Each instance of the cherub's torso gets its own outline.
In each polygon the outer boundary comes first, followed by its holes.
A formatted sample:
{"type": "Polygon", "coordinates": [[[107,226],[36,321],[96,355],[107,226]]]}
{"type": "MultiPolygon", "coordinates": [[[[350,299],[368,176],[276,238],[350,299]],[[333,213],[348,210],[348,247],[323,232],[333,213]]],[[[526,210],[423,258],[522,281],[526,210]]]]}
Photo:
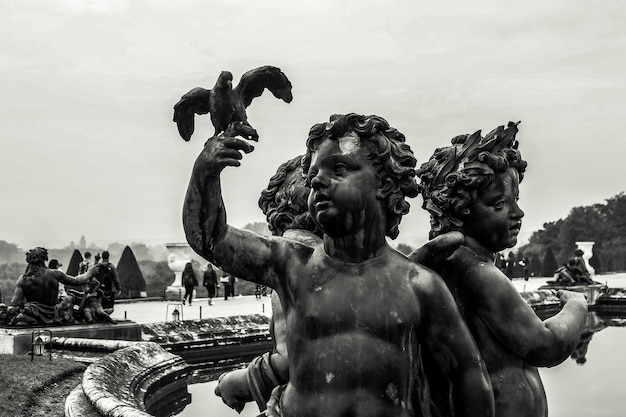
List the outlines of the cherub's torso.
{"type": "MultiPolygon", "coordinates": [[[[460,312],[476,343],[490,376],[496,405],[496,417],[533,417],[547,415],[547,403],[544,389],[537,368],[527,363],[508,346],[500,326],[515,325],[504,316],[496,323],[490,317],[489,305],[475,301],[487,297],[496,304],[501,291],[516,291],[506,276],[494,266],[493,261],[480,256],[466,246],[456,251],[451,259],[452,268],[447,268],[443,276],[457,302],[460,312]]],[[[515,305],[510,305],[510,314],[515,315],[515,305]]],[[[526,303],[520,296],[519,303],[526,303]]]]}
{"type": "Polygon", "coordinates": [[[287,415],[360,416],[411,415],[409,401],[414,379],[417,350],[417,331],[420,321],[420,306],[412,282],[422,270],[390,248],[377,258],[358,264],[349,264],[334,260],[326,255],[320,245],[308,259],[293,264],[288,271],[289,294],[284,303],[287,317],[290,370],[290,383],[284,398],[287,415]]]}

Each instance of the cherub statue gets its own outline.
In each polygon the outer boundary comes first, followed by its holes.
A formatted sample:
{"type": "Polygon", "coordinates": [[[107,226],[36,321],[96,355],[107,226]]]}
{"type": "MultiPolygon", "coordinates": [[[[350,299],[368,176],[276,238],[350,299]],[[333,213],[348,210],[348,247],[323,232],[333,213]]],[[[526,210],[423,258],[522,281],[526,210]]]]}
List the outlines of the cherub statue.
{"type": "Polygon", "coordinates": [[[492,416],[493,396],[487,375],[474,342],[441,278],[431,271],[412,262],[389,246],[386,239],[397,237],[400,220],[409,208],[406,198],[415,196],[418,190],[414,175],[415,159],[402,134],[379,116],[334,115],[329,122],[316,125],[310,130],[303,170],[311,189],[307,204],[312,220],[323,234],[322,241],[306,243],[284,237],[266,237],[227,225],[220,185],[220,173],[227,166],[239,166],[242,152],[250,153],[253,149],[246,141],[222,135],[210,139],[195,162],[184,205],[183,222],[189,244],[199,254],[223,270],[247,280],[271,287],[278,292],[287,318],[286,333],[289,379],[276,408],[283,416],[410,416],[428,413],[429,404],[412,401],[419,370],[420,350],[429,350],[440,371],[452,381],[452,396],[457,416],[492,416]]]}
{"type": "MultiPolygon", "coordinates": [[[[233,371],[220,376],[215,392],[230,407],[240,412],[247,402],[255,401],[262,412],[281,402],[279,397],[271,393],[280,393],[280,387],[289,381],[288,362],[288,353],[286,343],[286,319],[280,299],[275,291],[271,293],[272,319],[270,330],[274,346],[273,350],[253,359],[246,368],[233,371]]],[[[307,199],[311,190],[305,183],[302,171],[302,154],[281,164],[274,175],[270,179],[267,188],[262,191],[259,200],[259,206],[266,217],[269,230],[275,235],[297,240],[302,243],[313,246],[321,243],[321,233],[309,215],[307,199]]],[[[441,235],[427,243],[413,253],[413,260],[419,263],[428,263],[437,259],[439,254],[444,254],[456,248],[464,241],[460,232],[441,235]]],[[[428,400],[428,396],[418,390],[414,393],[422,401],[428,400]]],[[[423,384],[423,379],[416,381],[416,385],[423,384]]]]}
{"type": "Polygon", "coordinates": [[[507,127],[499,126],[483,138],[480,132],[454,137],[451,146],[437,149],[431,158],[417,172],[420,178],[425,209],[431,214],[431,238],[453,230],[465,234],[465,243],[435,269],[444,279],[455,298],[462,315],[476,342],[489,372],[495,399],[497,417],[530,417],[547,416],[547,401],[537,367],[555,366],[567,358],[577,344],[586,321],[587,304],[582,294],[566,291],[558,292],[564,306],[557,315],[542,322],[522,298],[504,273],[494,265],[495,253],[516,244],[524,213],[518,205],[519,189],[527,164],[521,157],[516,138],[518,123],[509,123],[507,127]]]}

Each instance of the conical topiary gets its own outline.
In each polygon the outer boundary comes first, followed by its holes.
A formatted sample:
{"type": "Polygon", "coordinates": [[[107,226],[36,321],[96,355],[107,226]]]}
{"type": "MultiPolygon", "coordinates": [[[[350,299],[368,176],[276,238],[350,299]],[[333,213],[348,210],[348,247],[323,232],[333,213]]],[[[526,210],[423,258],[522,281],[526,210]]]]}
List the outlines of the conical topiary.
{"type": "Polygon", "coordinates": [[[530,271],[533,276],[542,276],[542,263],[538,255],[537,254],[533,254],[530,259],[530,271]]]}
{"type": "Polygon", "coordinates": [[[130,247],[126,246],[123,251],[117,266],[117,270],[121,286],[123,291],[120,298],[133,298],[146,297],[146,284],[142,273],[135,257],[130,247]]]}
{"type": "Polygon", "coordinates": [[[551,247],[548,247],[545,253],[543,261],[542,276],[549,277],[553,276],[558,266],[554,253],[551,247]]]}
{"type": "Polygon", "coordinates": [[[75,249],[73,252],[68,265],[66,272],[67,275],[74,276],[78,275],[79,267],[80,263],[83,261],[83,257],[80,252],[79,250],[75,249]]]}

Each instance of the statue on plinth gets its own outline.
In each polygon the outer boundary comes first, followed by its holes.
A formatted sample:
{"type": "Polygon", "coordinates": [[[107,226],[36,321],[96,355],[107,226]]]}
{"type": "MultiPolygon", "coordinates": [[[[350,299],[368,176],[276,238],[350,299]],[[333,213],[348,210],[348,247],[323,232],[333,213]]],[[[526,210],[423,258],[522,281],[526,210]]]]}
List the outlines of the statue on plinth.
{"type": "Polygon", "coordinates": [[[197,253],[228,273],[275,289],[279,294],[287,318],[286,337],[288,352],[289,381],[283,389],[277,406],[268,410],[268,415],[353,416],[402,416],[429,415],[428,389],[421,381],[421,352],[429,351],[435,365],[451,382],[451,396],[457,416],[493,416],[493,396],[488,378],[476,346],[454,303],[454,299],[437,274],[412,262],[389,246],[386,239],[397,237],[400,220],[409,208],[406,198],[416,196],[418,191],[414,169],[416,161],[403,135],[378,116],[334,115],[329,122],[312,126],[302,168],[311,188],[307,206],[312,219],[324,236],[318,241],[306,242],[279,236],[266,237],[227,225],[225,209],[221,194],[220,173],[227,166],[239,166],[242,152],[250,153],[253,147],[245,141],[231,136],[233,131],[210,138],[195,162],[184,205],[183,222],[188,242],[197,253]]]}
{"type": "MultiPolygon", "coordinates": [[[[429,161],[421,166],[417,173],[421,180],[424,208],[431,214],[431,238],[450,231],[459,231],[465,235],[465,243],[446,259],[434,268],[443,278],[454,296],[463,317],[477,344],[490,376],[495,399],[496,417],[530,417],[547,416],[547,400],[537,367],[554,366],[566,360],[576,346],[586,322],[587,304],[583,295],[569,291],[558,291],[564,308],[556,315],[542,322],[519,294],[509,279],[494,263],[496,253],[516,245],[524,213],[518,205],[519,187],[527,165],[518,149],[517,123],[509,123],[507,127],[500,126],[482,138],[481,132],[454,137],[450,146],[437,149],[429,161]]],[[[437,372],[427,368],[426,373],[434,392],[445,391],[445,378],[437,378],[437,372]]]]}

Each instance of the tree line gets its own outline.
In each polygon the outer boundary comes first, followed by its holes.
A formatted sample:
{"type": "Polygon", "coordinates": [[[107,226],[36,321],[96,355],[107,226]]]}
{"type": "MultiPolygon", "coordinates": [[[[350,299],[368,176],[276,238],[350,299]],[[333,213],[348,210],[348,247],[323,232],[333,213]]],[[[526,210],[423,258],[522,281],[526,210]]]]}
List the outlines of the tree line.
{"type": "Polygon", "coordinates": [[[556,268],[566,262],[572,255],[575,249],[577,241],[591,241],[595,242],[590,263],[597,272],[614,272],[626,270],[626,194],[622,192],[600,203],[572,208],[566,218],[555,221],[544,223],[543,228],[533,233],[529,239],[529,243],[520,247],[516,252],[515,257],[519,259],[524,256],[530,259],[531,271],[540,276],[552,276],[556,268]]]}

